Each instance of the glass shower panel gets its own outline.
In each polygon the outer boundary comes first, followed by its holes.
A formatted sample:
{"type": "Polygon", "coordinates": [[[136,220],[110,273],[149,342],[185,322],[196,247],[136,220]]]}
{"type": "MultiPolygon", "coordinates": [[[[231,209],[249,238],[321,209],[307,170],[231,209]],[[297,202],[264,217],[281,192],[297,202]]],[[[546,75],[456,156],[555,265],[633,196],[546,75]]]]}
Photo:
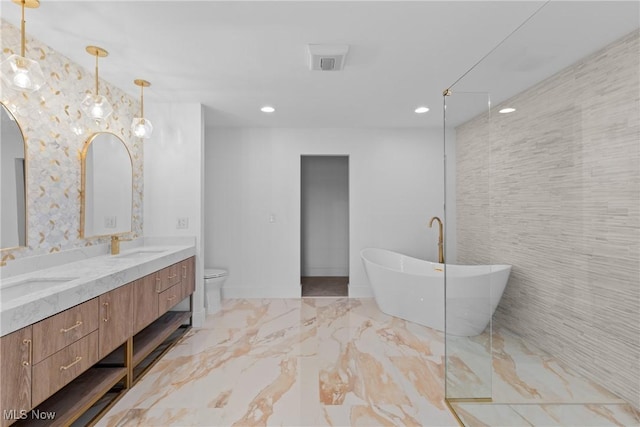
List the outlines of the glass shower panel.
{"type": "MultiPolygon", "coordinates": [[[[491,219],[489,194],[491,155],[491,131],[490,98],[488,92],[474,92],[452,91],[444,98],[445,158],[455,159],[455,165],[465,164],[465,168],[471,167],[474,171],[470,179],[450,179],[445,182],[445,191],[447,195],[455,194],[456,200],[446,200],[446,207],[456,206],[455,212],[465,211],[467,215],[447,215],[445,246],[451,249],[447,253],[455,253],[455,259],[447,260],[445,268],[445,356],[446,371],[445,376],[446,398],[454,401],[458,399],[490,399],[492,395],[492,335],[491,320],[493,309],[491,289],[495,287],[488,247],[491,243],[491,219]],[[460,138],[467,144],[474,144],[478,149],[460,148],[456,146],[457,135],[473,131],[473,137],[460,138]],[[479,153],[484,153],[480,156],[465,157],[465,153],[479,153]],[[464,220],[469,224],[458,224],[464,220]]],[[[454,165],[446,164],[450,169],[454,165]]]]}
{"type": "MultiPolygon", "coordinates": [[[[526,21],[513,23],[514,31],[453,82],[451,95],[445,98],[445,146],[449,171],[446,182],[447,212],[446,323],[446,399],[465,425],[549,425],[553,419],[553,425],[638,425],[623,413],[637,413],[637,395],[623,391],[638,384],[638,351],[629,347],[638,335],[627,315],[638,313],[638,298],[629,298],[632,287],[638,295],[640,182],[639,178],[639,63],[640,27],[638,2],[544,2],[526,21]],[[471,310],[472,304],[463,304],[474,294],[458,292],[455,265],[489,265],[488,272],[502,275],[502,264],[512,266],[506,288],[489,274],[488,299],[478,302],[481,311],[471,310]],[[458,316],[491,314],[491,296],[501,304],[488,329],[478,336],[460,337],[453,327],[458,316]],[[476,91],[491,93],[492,113],[487,114],[488,97],[476,91]],[[510,114],[498,114],[507,107],[513,108],[510,114]]],[[[476,279],[475,291],[486,294],[487,285],[476,279]]]]}

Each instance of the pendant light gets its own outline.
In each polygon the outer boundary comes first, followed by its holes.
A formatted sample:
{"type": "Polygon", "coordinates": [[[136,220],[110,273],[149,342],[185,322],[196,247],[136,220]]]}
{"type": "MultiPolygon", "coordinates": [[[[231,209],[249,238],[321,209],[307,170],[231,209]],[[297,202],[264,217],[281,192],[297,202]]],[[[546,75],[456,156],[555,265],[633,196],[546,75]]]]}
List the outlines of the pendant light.
{"type": "Polygon", "coordinates": [[[99,58],[108,56],[108,52],[100,47],[94,46],[87,46],[86,51],[91,55],[96,57],[95,72],[95,94],[87,94],[87,95],[82,102],[81,106],[86,115],[97,121],[104,120],[112,113],[113,109],[106,97],[99,94],[99,79],[98,60],[99,58]]]}
{"type": "Polygon", "coordinates": [[[150,138],[153,131],[153,127],[150,121],[144,118],[144,102],[143,91],[145,87],[149,87],[151,85],[148,81],[140,79],[136,79],[133,83],[141,88],[141,100],[140,102],[141,106],[140,117],[134,117],[131,125],[131,129],[135,136],[141,138],[147,139],[150,138]]]}
{"type": "Polygon", "coordinates": [[[45,84],[45,79],[39,65],[36,61],[26,58],[25,53],[26,49],[25,32],[25,7],[30,8],[39,8],[39,0],[13,0],[14,3],[21,5],[22,12],[21,27],[21,46],[20,55],[14,54],[0,64],[1,75],[2,79],[12,88],[24,92],[33,92],[38,90],[45,84]]]}

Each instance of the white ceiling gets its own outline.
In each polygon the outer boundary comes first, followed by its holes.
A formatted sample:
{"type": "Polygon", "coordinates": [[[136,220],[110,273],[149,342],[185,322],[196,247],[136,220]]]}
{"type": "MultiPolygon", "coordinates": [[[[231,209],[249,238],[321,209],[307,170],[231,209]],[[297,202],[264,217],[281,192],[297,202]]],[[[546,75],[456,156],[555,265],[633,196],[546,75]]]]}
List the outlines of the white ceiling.
{"type": "MultiPolygon", "coordinates": [[[[41,0],[41,8],[27,11],[27,32],[90,70],[95,62],[83,49],[91,43],[106,48],[111,54],[100,62],[100,76],[137,97],[139,93],[132,79],[143,78],[153,82],[144,97],[149,102],[200,102],[205,106],[207,127],[243,126],[278,127],[423,127],[442,125],[442,91],[543,5],[545,1],[281,1],[73,1],[41,0]],[[343,72],[312,72],[307,67],[306,45],[310,43],[348,44],[350,49],[343,72]],[[258,110],[264,104],[274,105],[278,111],[268,116],[258,110]],[[428,105],[432,111],[421,116],[412,112],[419,105],[428,105]]],[[[454,90],[489,91],[494,105],[639,27],[639,2],[635,1],[551,1],[538,14],[457,86],[454,90]]],[[[5,0],[0,1],[1,18],[19,26],[20,8],[5,0]]],[[[467,105],[456,111],[455,122],[466,120],[478,113],[483,106],[467,105]]]]}

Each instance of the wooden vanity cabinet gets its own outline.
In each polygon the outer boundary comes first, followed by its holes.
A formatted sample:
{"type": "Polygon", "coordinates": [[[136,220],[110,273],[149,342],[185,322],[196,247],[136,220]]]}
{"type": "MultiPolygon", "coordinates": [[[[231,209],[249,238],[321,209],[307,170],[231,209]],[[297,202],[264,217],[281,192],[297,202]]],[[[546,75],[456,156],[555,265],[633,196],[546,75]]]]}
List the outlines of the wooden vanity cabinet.
{"type": "Polygon", "coordinates": [[[0,427],[8,426],[17,421],[19,425],[31,425],[38,422],[30,418],[31,410],[36,407],[57,413],[55,425],[68,425],[119,382],[126,384],[125,389],[131,385],[134,377],[133,368],[149,355],[191,317],[191,310],[166,313],[172,307],[193,293],[195,286],[195,258],[191,257],[75,306],[0,338],[0,427]]]}
{"type": "Polygon", "coordinates": [[[0,426],[7,426],[24,416],[31,407],[32,349],[32,326],[29,326],[0,338],[0,426]]]}
{"type": "Polygon", "coordinates": [[[99,358],[102,359],[126,341],[132,334],[133,302],[133,289],[137,282],[135,281],[99,296],[100,311],[99,342],[99,358]]]}

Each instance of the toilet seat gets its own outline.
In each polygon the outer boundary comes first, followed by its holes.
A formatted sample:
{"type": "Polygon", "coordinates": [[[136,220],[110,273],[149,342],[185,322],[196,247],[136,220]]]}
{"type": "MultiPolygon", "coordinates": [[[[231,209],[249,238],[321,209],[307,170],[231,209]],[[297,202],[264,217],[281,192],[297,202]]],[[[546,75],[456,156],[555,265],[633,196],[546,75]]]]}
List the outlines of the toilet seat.
{"type": "Polygon", "coordinates": [[[227,271],[222,269],[205,269],[204,272],[204,278],[206,279],[210,279],[215,278],[224,277],[227,275],[227,271]]]}

